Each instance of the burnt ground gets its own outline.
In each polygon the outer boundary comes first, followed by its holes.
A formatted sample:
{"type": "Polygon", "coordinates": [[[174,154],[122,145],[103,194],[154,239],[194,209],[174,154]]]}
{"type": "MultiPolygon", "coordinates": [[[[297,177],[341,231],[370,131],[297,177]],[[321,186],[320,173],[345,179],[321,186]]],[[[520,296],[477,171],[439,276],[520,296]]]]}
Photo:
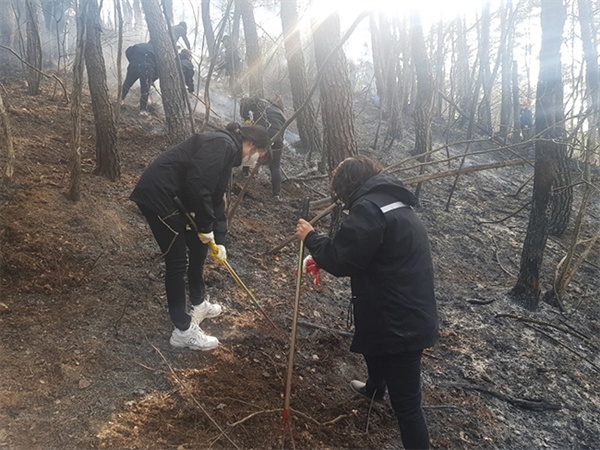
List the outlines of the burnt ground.
{"type": "MultiPolygon", "coordinates": [[[[202,325],[223,342],[215,352],[172,349],[168,342],[171,326],[167,314],[159,252],[143,219],[127,196],[144,168],[167,145],[158,118],[139,118],[134,109],[126,106],[120,128],[122,179],[115,183],[94,175],[93,121],[88,103],[84,110],[83,198],[76,204],[65,199],[69,176],[70,129],[69,108],[49,90],[39,97],[28,97],[22,85],[6,85],[18,161],[12,186],[2,188],[2,285],[0,311],[0,447],[9,449],[152,448],[291,448],[289,424],[296,448],[400,448],[399,435],[389,404],[372,406],[349,391],[348,381],[366,376],[361,357],[350,353],[346,320],[349,283],[323,273],[321,286],[304,279],[300,299],[300,314],[289,423],[281,420],[298,252],[297,242],[274,255],[268,252],[292,233],[299,213],[295,206],[306,194],[315,200],[327,192],[324,179],[284,182],[282,202],[270,200],[267,171],[262,170],[232,222],[228,247],[229,261],[279,328],[273,329],[222,268],[208,263],[207,276],[211,297],[224,305],[225,314],[202,325]]],[[[429,231],[435,263],[441,327],[441,340],[423,359],[424,400],[433,448],[502,448],[600,449],[599,261],[597,245],[569,287],[566,314],[543,304],[538,312],[529,312],[512,303],[505,295],[515,282],[529,210],[511,215],[527,202],[531,192],[532,166],[525,165],[466,175],[460,179],[449,210],[444,211],[452,177],[424,184],[419,212],[429,231]]],[[[368,101],[361,104],[356,123],[361,149],[373,143],[377,113],[368,101]]],[[[547,286],[572,237],[569,231],[562,239],[549,239],[542,279],[547,286]]],[[[386,152],[366,150],[389,164],[409,156],[410,137],[386,152]]],[[[305,170],[302,156],[286,153],[283,168],[292,179],[305,170]]],[[[598,229],[599,205],[596,197],[585,222],[588,235],[598,229]]],[[[464,140],[459,131],[444,132],[444,124],[436,124],[436,142],[464,140]]],[[[513,159],[514,155],[490,154],[468,159],[468,164],[513,159]]],[[[399,175],[409,179],[417,171],[403,171],[399,175]]],[[[329,223],[325,218],[317,227],[324,232],[329,223]]],[[[244,181],[236,174],[234,188],[244,181]]]]}

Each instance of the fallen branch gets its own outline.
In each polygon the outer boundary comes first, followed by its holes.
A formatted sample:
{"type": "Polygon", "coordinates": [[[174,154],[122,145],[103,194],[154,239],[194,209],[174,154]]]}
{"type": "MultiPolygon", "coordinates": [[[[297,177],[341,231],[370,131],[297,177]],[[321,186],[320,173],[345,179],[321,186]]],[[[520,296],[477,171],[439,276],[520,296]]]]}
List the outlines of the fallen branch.
{"type": "MultiPolygon", "coordinates": [[[[313,225],[321,219],[330,214],[334,210],[337,205],[336,203],[333,203],[319,214],[312,219],[309,223],[313,225]]],[[[287,238],[281,243],[267,252],[267,254],[273,254],[278,252],[286,246],[295,240],[296,240],[295,233],[287,238]]]]}
{"type": "Polygon", "coordinates": [[[271,409],[269,410],[263,410],[254,412],[240,420],[233,423],[228,423],[227,425],[232,428],[241,424],[245,422],[258,415],[263,414],[272,413],[281,411],[281,409],[271,409]]]}
{"type": "Polygon", "coordinates": [[[497,318],[512,318],[516,320],[521,322],[525,322],[549,327],[554,328],[567,334],[575,335],[581,338],[592,345],[590,341],[590,337],[585,335],[577,330],[570,331],[568,328],[564,328],[553,323],[534,319],[532,319],[506,313],[501,313],[494,316],[497,318]]]}
{"type": "Polygon", "coordinates": [[[329,332],[345,336],[353,337],[355,333],[347,332],[349,331],[335,329],[323,326],[307,321],[300,319],[298,321],[298,325],[302,325],[307,327],[329,332]]]}
{"type": "Polygon", "coordinates": [[[9,51],[23,63],[45,77],[56,80],[61,86],[63,90],[65,100],[68,105],[69,99],[68,95],[67,90],[64,84],[55,74],[49,75],[35,67],[25,60],[11,48],[0,44],[0,48],[2,48],[9,51]]]}
{"type": "Polygon", "coordinates": [[[241,450],[241,448],[227,435],[223,429],[198,401],[187,386],[177,375],[172,367],[162,353],[158,348],[148,341],[151,346],[160,356],[163,360],[167,366],[170,372],[173,377],[192,401],[207,417],[220,432],[236,449],[241,450]]]}
{"type": "Polygon", "coordinates": [[[525,409],[538,411],[553,410],[560,410],[561,406],[556,404],[550,403],[543,400],[531,399],[522,399],[506,394],[490,390],[476,385],[456,383],[450,383],[445,386],[466,390],[473,390],[484,393],[505,401],[519,407],[525,409]]]}

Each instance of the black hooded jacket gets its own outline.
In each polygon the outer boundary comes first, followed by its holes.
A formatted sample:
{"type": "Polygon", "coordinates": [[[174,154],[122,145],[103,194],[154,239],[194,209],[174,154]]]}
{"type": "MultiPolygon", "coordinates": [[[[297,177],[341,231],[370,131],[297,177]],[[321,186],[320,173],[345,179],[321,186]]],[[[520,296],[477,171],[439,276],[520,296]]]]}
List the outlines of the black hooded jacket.
{"type": "Polygon", "coordinates": [[[178,196],[188,211],[193,213],[200,232],[214,231],[217,244],[223,244],[227,230],[225,212],[224,196],[231,174],[232,167],[241,165],[242,156],[242,142],[240,137],[234,133],[223,130],[195,135],[167,150],[156,158],[144,172],[130,196],[131,200],[155,212],[161,217],[166,217],[177,211],[173,198],[178,196]]]}
{"type": "Polygon", "coordinates": [[[310,231],[304,242],[319,267],[336,276],[350,276],[354,308],[355,330],[351,351],[369,355],[393,354],[431,347],[438,339],[438,323],[431,255],[426,230],[412,208],[416,203],[416,198],[393,175],[379,174],[372,177],[360,188],[352,194],[346,205],[350,214],[343,222],[340,229],[333,239],[310,231]]]}
{"type": "MultiPolygon", "coordinates": [[[[254,124],[264,126],[267,130],[270,138],[273,138],[280,130],[286,120],[283,112],[276,104],[264,99],[255,97],[243,99],[240,105],[240,116],[246,121],[251,120],[254,124]]],[[[271,145],[272,150],[282,149],[284,145],[283,138],[280,138],[271,145]]]]}

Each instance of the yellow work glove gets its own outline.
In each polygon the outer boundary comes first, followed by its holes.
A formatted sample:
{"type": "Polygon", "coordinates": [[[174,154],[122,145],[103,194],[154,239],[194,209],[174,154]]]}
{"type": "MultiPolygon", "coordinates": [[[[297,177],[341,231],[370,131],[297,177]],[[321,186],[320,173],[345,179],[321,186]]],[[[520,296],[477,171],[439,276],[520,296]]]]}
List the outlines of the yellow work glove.
{"type": "Polygon", "coordinates": [[[198,235],[198,237],[203,244],[209,244],[210,241],[214,242],[214,234],[213,232],[205,233],[199,232],[198,235]]]}

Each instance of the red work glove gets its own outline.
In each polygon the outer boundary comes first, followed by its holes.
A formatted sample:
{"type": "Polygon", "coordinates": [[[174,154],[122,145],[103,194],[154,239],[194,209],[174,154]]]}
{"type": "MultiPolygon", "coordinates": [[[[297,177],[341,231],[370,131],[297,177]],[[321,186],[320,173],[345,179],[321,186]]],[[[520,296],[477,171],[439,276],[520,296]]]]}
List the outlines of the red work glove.
{"type": "Polygon", "coordinates": [[[303,261],[303,272],[307,274],[311,274],[314,278],[314,284],[319,286],[320,280],[320,269],[312,257],[312,256],[308,255],[303,261]]]}

